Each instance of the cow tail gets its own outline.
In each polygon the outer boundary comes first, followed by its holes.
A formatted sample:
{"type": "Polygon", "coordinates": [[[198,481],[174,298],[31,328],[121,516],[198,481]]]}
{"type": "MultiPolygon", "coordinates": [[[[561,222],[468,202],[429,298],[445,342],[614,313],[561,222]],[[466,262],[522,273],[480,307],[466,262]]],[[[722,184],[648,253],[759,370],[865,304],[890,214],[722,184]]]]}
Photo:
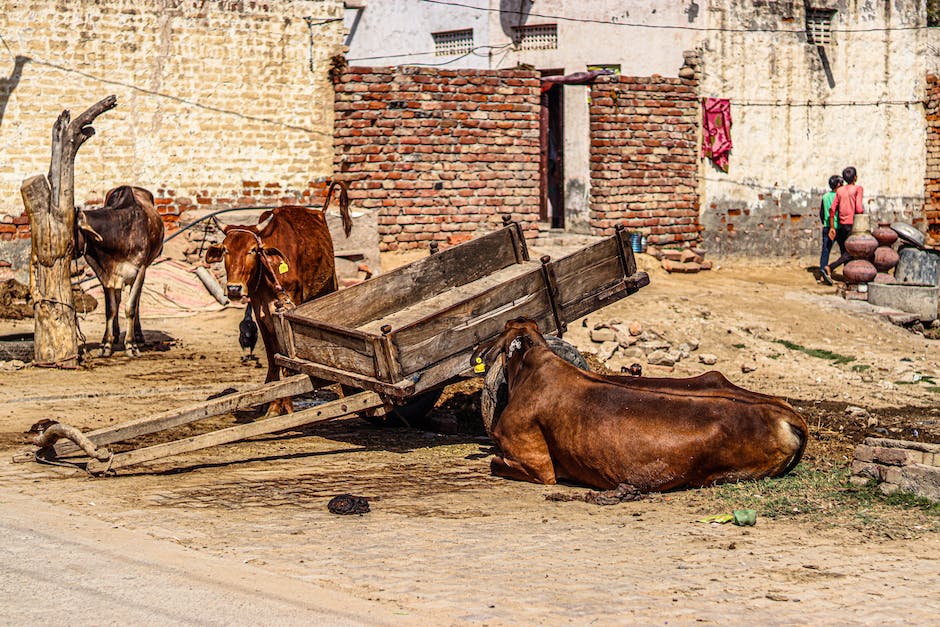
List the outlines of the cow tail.
{"type": "Polygon", "coordinates": [[[335,181],[329,186],[326,199],[323,208],[323,212],[326,213],[331,200],[334,188],[339,186],[340,190],[339,197],[339,203],[343,226],[346,237],[350,234],[353,225],[349,209],[349,198],[347,185],[342,181],[335,181]]]}
{"type": "Polygon", "coordinates": [[[789,460],[781,471],[774,476],[783,476],[787,474],[795,468],[801,460],[805,450],[808,438],[805,422],[801,420],[800,422],[792,421],[787,421],[787,425],[799,441],[798,449],[789,460]]]}

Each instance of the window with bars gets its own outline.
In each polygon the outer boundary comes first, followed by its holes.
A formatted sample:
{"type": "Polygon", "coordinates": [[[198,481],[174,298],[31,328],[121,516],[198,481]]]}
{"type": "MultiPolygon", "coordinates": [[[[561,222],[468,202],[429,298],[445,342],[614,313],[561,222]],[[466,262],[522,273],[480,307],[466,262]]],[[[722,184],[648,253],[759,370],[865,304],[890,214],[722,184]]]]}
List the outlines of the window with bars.
{"type": "Polygon", "coordinates": [[[544,50],[557,49],[557,24],[545,24],[543,25],[533,25],[519,26],[515,27],[515,44],[518,50],[544,50]]]}
{"type": "Polygon", "coordinates": [[[463,54],[467,54],[471,52],[473,48],[473,29],[460,30],[432,33],[435,46],[435,56],[447,56],[463,54]]]}
{"type": "Polygon", "coordinates": [[[822,46],[832,44],[832,22],[835,11],[822,9],[814,9],[808,8],[806,12],[806,27],[807,43],[813,45],[822,46]]]}

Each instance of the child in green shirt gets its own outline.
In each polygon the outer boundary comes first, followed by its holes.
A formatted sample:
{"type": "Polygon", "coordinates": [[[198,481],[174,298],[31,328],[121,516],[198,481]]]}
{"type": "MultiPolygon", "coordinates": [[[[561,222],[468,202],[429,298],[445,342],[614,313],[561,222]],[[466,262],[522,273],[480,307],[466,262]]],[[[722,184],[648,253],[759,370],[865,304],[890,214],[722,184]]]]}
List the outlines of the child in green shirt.
{"type": "MultiPolygon", "coordinates": [[[[833,285],[833,281],[826,271],[834,239],[830,237],[830,210],[838,188],[843,184],[843,180],[839,175],[834,175],[829,178],[828,182],[831,191],[823,195],[820,206],[820,213],[819,215],[822,226],[822,246],[819,267],[821,280],[829,285],[833,285]]],[[[838,215],[833,216],[833,228],[838,227],[838,215]]]]}

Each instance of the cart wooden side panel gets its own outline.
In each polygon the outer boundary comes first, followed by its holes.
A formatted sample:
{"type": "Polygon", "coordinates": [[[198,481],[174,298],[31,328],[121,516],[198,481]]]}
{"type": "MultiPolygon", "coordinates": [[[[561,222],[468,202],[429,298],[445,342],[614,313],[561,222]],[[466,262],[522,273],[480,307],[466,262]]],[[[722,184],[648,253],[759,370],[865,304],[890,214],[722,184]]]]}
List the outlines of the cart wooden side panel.
{"type": "Polygon", "coordinates": [[[387,375],[387,364],[379,362],[383,356],[376,348],[375,340],[381,339],[354,330],[334,327],[325,323],[314,324],[292,324],[294,351],[306,359],[363,375],[386,380],[390,379],[378,376],[384,370],[387,375]]]}
{"type": "MultiPolygon", "coordinates": [[[[520,316],[551,320],[551,305],[540,268],[535,268],[524,274],[513,278],[442,310],[428,312],[425,317],[391,334],[397,349],[403,375],[413,374],[496,335],[500,332],[506,320],[520,316]]],[[[554,332],[554,323],[550,322],[547,331],[554,332]]]]}
{"type": "Polygon", "coordinates": [[[603,240],[552,263],[556,279],[557,298],[563,322],[570,322],[631,294],[649,283],[648,274],[637,271],[634,255],[628,243],[625,230],[620,227],[614,236],[603,240]]]}
{"type": "Polygon", "coordinates": [[[368,323],[380,320],[399,310],[407,308],[446,291],[475,281],[492,274],[510,265],[527,261],[528,254],[519,229],[515,224],[399,268],[366,282],[301,305],[288,315],[291,321],[303,322],[307,320],[342,321],[345,328],[358,328],[368,323]]]}

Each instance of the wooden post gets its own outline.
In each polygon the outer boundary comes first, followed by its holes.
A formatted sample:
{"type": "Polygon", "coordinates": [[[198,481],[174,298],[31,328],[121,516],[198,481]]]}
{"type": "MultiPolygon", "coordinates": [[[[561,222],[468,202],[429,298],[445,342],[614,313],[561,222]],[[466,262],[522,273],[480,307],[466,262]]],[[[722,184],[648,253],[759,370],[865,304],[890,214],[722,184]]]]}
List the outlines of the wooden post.
{"type": "Polygon", "coordinates": [[[24,181],[21,192],[31,228],[30,290],[34,306],[34,364],[68,368],[78,365],[78,341],[76,335],[75,311],[70,278],[70,263],[75,255],[74,161],[79,147],[96,132],[90,125],[99,115],[116,106],[116,96],[111,95],[95,104],[72,121],[68,109],[61,112],[53,127],[52,154],[48,179],[40,174],[24,181]]]}

